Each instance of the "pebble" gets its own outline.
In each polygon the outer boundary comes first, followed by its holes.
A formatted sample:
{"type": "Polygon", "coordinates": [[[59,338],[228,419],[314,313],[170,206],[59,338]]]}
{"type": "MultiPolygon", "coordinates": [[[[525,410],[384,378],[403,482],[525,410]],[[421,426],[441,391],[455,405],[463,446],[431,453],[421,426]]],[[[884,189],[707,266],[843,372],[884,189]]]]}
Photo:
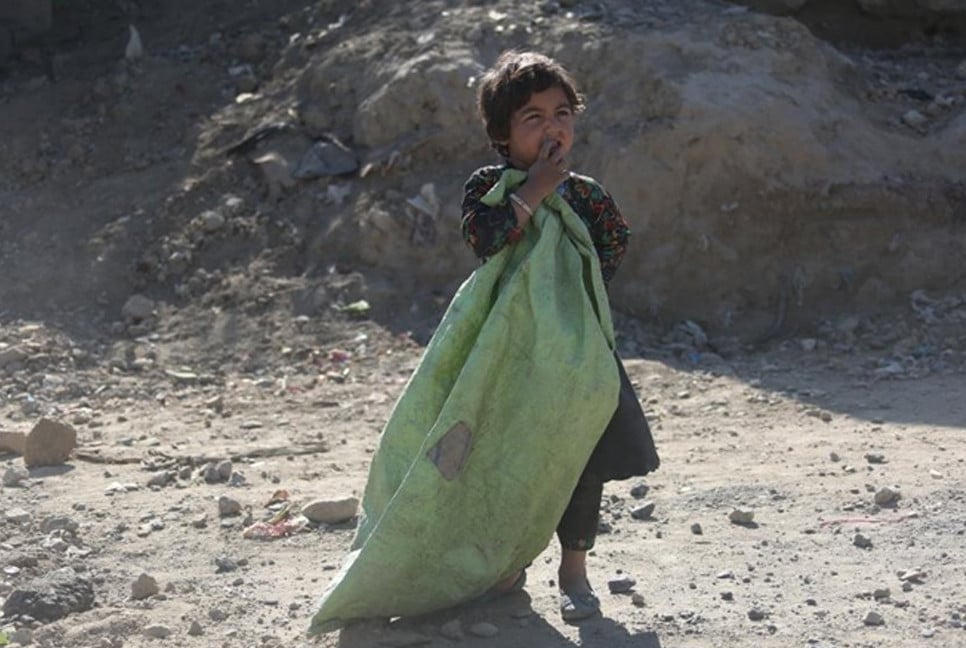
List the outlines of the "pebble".
{"type": "Polygon", "coordinates": [[[863,623],[868,626],[880,626],[884,624],[884,619],[882,615],[876,611],[870,610],[863,619],[863,623]]]}
{"type": "Polygon", "coordinates": [[[223,495],[218,497],[218,508],[220,517],[239,515],[242,510],[242,505],[236,499],[223,495]]]}
{"type": "Polygon", "coordinates": [[[470,627],[469,631],[472,635],[483,638],[488,638],[496,636],[499,632],[499,628],[491,623],[485,622],[479,622],[470,627]]]}
{"type": "Polygon", "coordinates": [[[174,474],[170,471],[163,471],[153,475],[147,482],[147,487],[163,487],[169,483],[174,479],[174,474]]]}
{"type": "Polygon", "coordinates": [[[201,636],[204,632],[203,628],[197,620],[193,620],[191,623],[187,633],[190,636],[201,636]]]}
{"type": "Polygon", "coordinates": [[[42,418],[27,435],[25,440],[23,461],[26,468],[61,465],[66,462],[76,447],[77,437],[76,430],[70,425],[49,419],[42,418]]]}
{"type": "Polygon", "coordinates": [[[314,523],[336,524],[350,520],[357,514],[359,500],[354,497],[345,497],[340,499],[328,500],[316,500],[305,505],[301,511],[302,515],[314,523]]]}
{"type": "MultiPolygon", "coordinates": [[[[0,453],[5,452],[11,452],[19,455],[23,455],[26,438],[25,434],[21,432],[16,432],[0,431],[0,453]]],[[[2,363],[0,363],[0,368],[2,368],[2,363]]]]}
{"type": "Polygon", "coordinates": [[[735,508],[729,515],[729,519],[732,523],[742,525],[752,524],[754,517],[754,511],[749,509],[735,508]]]}
{"type": "Polygon", "coordinates": [[[839,454],[835,452],[830,452],[829,456],[829,460],[832,462],[838,462],[842,459],[841,458],[839,454]]]}
{"type": "Polygon", "coordinates": [[[225,621],[228,617],[227,613],[222,610],[218,608],[213,608],[209,610],[208,616],[211,620],[217,622],[225,621]]]}
{"type": "Polygon", "coordinates": [[[651,519],[656,506],[656,505],[652,500],[651,502],[647,502],[640,506],[632,509],[631,514],[632,518],[639,520],[646,520],[651,519]]]}
{"type": "Polygon", "coordinates": [[[871,539],[860,533],[856,533],[854,537],[852,542],[854,546],[864,549],[872,548],[873,544],[871,539]]]}
{"type": "Polygon", "coordinates": [[[23,484],[29,477],[29,473],[25,468],[15,465],[13,465],[6,469],[3,475],[2,482],[4,487],[17,487],[23,484]]]}
{"type": "Polygon", "coordinates": [[[748,611],[747,615],[750,621],[760,621],[765,619],[767,615],[764,611],[758,608],[753,608],[748,611]]]}
{"type": "Polygon", "coordinates": [[[455,619],[440,626],[440,634],[444,637],[453,641],[459,641],[463,639],[464,635],[460,619],[455,619]]]}
{"type": "Polygon", "coordinates": [[[239,567],[236,561],[226,556],[218,556],[214,561],[217,568],[217,573],[224,573],[236,571],[239,567]]]}
{"type": "Polygon", "coordinates": [[[865,453],[865,458],[869,464],[883,464],[887,462],[884,455],[880,453],[865,453]]]}
{"type": "Polygon", "coordinates": [[[143,572],[131,585],[132,598],[136,600],[142,600],[159,593],[159,586],[157,580],[153,577],[143,572]]]}
{"type": "Polygon", "coordinates": [[[128,298],[122,308],[122,315],[127,322],[138,323],[151,317],[154,313],[155,307],[155,303],[151,300],[143,295],[135,294],[128,298]]]}
{"type": "Polygon", "coordinates": [[[897,501],[901,496],[900,492],[889,487],[882,487],[875,493],[874,500],[877,505],[884,506],[891,504],[897,501]]]}
{"type": "Polygon", "coordinates": [[[218,231],[223,228],[226,222],[224,215],[217,211],[213,210],[208,210],[201,213],[199,217],[199,221],[202,229],[207,233],[213,233],[218,231]]]}
{"type": "Polygon", "coordinates": [[[909,570],[904,570],[898,574],[900,581],[909,582],[920,582],[926,576],[926,572],[919,569],[911,569],[909,570]]]}
{"type": "Polygon", "coordinates": [[[936,629],[931,627],[921,629],[920,635],[925,638],[932,638],[936,633],[936,629]]]}
{"type": "Polygon", "coordinates": [[[883,599],[887,599],[891,597],[891,591],[887,586],[882,588],[878,588],[873,591],[873,598],[877,600],[883,599]]]}
{"type": "Polygon", "coordinates": [[[633,486],[630,491],[630,495],[636,499],[640,499],[645,498],[651,488],[645,483],[638,483],[633,486]]]}
{"type": "Polygon", "coordinates": [[[928,118],[917,110],[910,110],[901,117],[901,121],[912,128],[920,128],[928,123],[928,118]]]}
{"type": "Polygon", "coordinates": [[[703,535],[703,529],[700,523],[695,522],[691,525],[690,529],[693,535],[703,535]]]}
{"type": "Polygon", "coordinates": [[[5,513],[5,519],[9,522],[19,525],[23,525],[29,523],[32,519],[32,515],[27,510],[20,508],[13,508],[7,510],[5,513]]]}
{"type": "Polygon", "coordinates": [[[164,639],[168,637],[172,634],[171,630],[166,626],[158,624],[148,625],[144,630],[144,634],[149,637],[160,639],[164,639]]]}
{"type": "Polygon", "coordinates": [[[208,518],[207,514],[200,514],[191,519],[191,526],[198,529],[204,528],[207,526],[208,518]]]}
{"type": "Polygon", "coordinates": [[[720,594],[721,599],[725,601],[733,601],[734,597],[733,592],[729,591],[722,591],[720,594]]]}
{"type": "Polygon", "coordinates": [[[636,584],[636,580],[628,576],[622,576],[622,577],[608,581],[608,587],[610,592],[614,594],[626,593],[632,590],[636,584]]]}
{"type": "Polygon", "coordinates": [[[634,592],[631,597],[632,604],[637,607],[645,607],[645,600],[642,594],[634,592]]]}

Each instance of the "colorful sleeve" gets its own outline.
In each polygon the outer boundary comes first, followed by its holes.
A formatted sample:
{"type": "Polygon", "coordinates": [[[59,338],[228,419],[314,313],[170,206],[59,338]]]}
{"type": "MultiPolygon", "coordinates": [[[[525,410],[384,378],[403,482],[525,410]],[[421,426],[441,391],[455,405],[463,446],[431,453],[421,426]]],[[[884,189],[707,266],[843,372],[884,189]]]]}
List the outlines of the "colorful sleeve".
{"type": "Polygon", "coordinates": [[[497,253],[508,243],[513,243],[520,239],[522,231],[518,226],[517,216],[509,201],[505,200],[492,207],[483,204],[480,200],[499,180],[503,170],[499,167],[485,167],[475,172],[465,184],[462,205],[462,219],[461,223],[463,238],[479,258],[485,259],[497,253]]]}
{"type": "Polygon", "coordinates": [[[624,257],[630,232],[629,226],[612,197],[600,184],[592,183],[589,198],[591,212],[590,216],[589,229],[597,251],[604,281],[609,282],[614,276],[624,257]]]}

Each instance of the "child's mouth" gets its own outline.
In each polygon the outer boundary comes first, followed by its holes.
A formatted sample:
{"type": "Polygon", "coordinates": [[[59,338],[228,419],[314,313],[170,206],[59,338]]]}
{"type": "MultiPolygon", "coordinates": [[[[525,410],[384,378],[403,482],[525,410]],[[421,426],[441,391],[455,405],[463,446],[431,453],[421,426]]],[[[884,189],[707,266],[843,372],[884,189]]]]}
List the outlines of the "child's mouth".
{"type": "Polygon", "coordinates": [[[560,142],[554,141],[551,145],[549,149],[549,154],[551,157],[556,155],[562,146],[560,142]]]}

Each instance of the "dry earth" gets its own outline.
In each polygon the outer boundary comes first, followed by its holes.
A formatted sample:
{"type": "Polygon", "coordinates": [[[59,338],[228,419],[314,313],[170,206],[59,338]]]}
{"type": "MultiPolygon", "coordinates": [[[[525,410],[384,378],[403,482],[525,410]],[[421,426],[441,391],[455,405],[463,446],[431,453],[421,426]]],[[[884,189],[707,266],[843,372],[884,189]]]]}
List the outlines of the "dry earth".
{"type": "MultiPolygon", "coordinates": [[[[345,251],[352,215],[377,216],[434,180],[446,204],[483,153],[479,141],[460,170],[434,158],[452,142],[365,151],[373,173],[295,184],[224,150],[268,131],[276,143],[305,145],[305,133],[257,128],[291,118],[300,86],[332,72],[305,67],[316,50],[338,54],[342,41],[376,59],[385,41],[408,53],[444,6],[512,17],[512,3],[419,3],[403,29],[378,23],[379,3],[362,2],[345,25],[338,3],[193,3],[171,0],[153,4],[96,2],[56,5],[71,18],[57,28],[53,83],[31,52],[7,67],[0,92],[0,433],[29,433],[42,416],[72,425],[78,450],[65,464],[27,469],[18,453],[2,454],[0,504],[0,642],[78,648],[161,646],[456,646],[656,648],[730,646],[966,647],[966,398],[966,294],[955,283],[962,265],[937,261],[922,275],[946,271],[945,289],[898,293],[885,311],[839,306],[764,341],[706,333],[698,325],[618,317],[621,352],[655,429],[664,466],[645,481],[607,484],[601,535],[589,565],[604,605],[603,617],[571,627],[556,612],[555,546],[534,563],[525,595],[414,619],[367,623],[312,642],[303,636],[318,596],[349,546],[355,522],[309,523],[298,514],[306,504],[360,495],[377,436],[453,289],[452,279],[415,283],[404,264],[422,254],[418,213],[378,222],[411,231],[413,246],[381,260],[345,251]],[[149,56],[119,62],[132,16],[140,24],[149,56]],[[245,538],[244,530],[273,519],[282,538],[245,538]],[[637,581],[630,592],[611,594],[607,583],[627,575],[637,581]],[[471,634],[482,621],[496,627],[495,637],[471,634]],[[729,519],[736,508],[754,517],[741,525],[729,519]],[[31,601],[38,582],[57,589],[31,601]]],[[[714,25],[720,4],[560,2],[551,19],[605,26],[612,15],[668,31],[685,18],[714,25]]],[[[901,54],[855,56],[894,87],[929,70],[955,94],[948,47],[932,58],[928,47],[903,66],[901,54]]],[[[931,239],[910,219],[906,226],[926,267],[930,250],[949,251],[955,238],[931,239]]],[[[355,109],[347,89],[334,86],[332,112],[352,119],[355,109]]],[[[933,134],[963,111],[956,103],[927,116],[933,134]]],[[[936,208],[946,230],[960,236],[954,209],[953,200],[936,208]]],[[[500,42],[496,23],[480,48],[495,50],[500,42]]],[[[764,22],[765,27],[805,34],[790,22],[764,22]]],[[[445,269],[470,270],[469,252],[445,269]]],[[[441,228],[436,247],[459,238],[441,228]]],[[[350,65],[361,86],[375,82],[350,65]]],[[[900,115],[910,107],[890,102],[887,109],[900,115]]],[[[646,238],[634,254],[653,252],[646,238]]]]}

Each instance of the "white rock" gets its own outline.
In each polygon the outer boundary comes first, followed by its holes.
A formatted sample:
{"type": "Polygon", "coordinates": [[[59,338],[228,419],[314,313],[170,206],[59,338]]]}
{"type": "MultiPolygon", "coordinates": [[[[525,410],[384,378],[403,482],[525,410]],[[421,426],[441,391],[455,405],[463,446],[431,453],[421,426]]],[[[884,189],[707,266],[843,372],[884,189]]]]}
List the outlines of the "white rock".
{"type": "Polygon", "coordinates": [[[475,636],[485,638],[490,638],[499,634],[499,628],[493,624],[486,622],[480,622],[471,626],[469,630],[470,633],[475,636]]]}
{"type": "Polygon", "coordinates": [[[300,513],[313,523],[322,523],[335,524],[347,521],[355,517],[360,501],[354,497],[346,497],[341,499],[331,500],[317,500],[305,505],[300,513]]]}

